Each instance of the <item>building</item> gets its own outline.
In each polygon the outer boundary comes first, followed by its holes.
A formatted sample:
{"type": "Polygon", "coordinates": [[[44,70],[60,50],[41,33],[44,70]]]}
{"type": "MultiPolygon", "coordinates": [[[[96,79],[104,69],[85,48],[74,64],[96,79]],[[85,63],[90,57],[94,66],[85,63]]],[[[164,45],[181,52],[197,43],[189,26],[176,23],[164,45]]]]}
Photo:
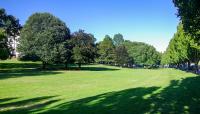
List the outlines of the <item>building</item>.
{"type": "Polygon", "coordinates": [[[11,55],[13,57],[17,57],[15,58],[19,57],[19,52],[17,52],[17,45],[20,43],[18,41],[20,36],[18,36],[14,38],[12,37],[8,38],[8,40],[10,44],[11,48],[12,46],[11,55]]]}

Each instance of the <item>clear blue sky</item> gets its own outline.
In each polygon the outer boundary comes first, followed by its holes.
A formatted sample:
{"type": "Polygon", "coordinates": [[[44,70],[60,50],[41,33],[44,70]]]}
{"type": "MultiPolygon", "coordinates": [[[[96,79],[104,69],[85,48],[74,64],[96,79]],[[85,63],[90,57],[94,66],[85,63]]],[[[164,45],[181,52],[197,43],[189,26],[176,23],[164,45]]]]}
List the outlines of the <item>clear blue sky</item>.
{"type": "Polygon", "coordinates": [[[8,14],[11,14],[19,18],[21,24],[23,25],[26,21],[30,15],[36,12],[49,12],[63,20],[71,30],[73,32],[79,29],[83,29],[87,32],[94,34],[98,41],[102,40],[106,34],[112,36],[116,33],[120,33],[124,35],[124,38],[133,41],[140,41],[148,43],[155,46],[158,51],[164,51],[173,35],[176,31],[176,27],[178,24],[179,20],[175,14],[177,9],[173,5],[172,0],[56,0],[0,0],[0,8],[5,8],[8,14]]]}

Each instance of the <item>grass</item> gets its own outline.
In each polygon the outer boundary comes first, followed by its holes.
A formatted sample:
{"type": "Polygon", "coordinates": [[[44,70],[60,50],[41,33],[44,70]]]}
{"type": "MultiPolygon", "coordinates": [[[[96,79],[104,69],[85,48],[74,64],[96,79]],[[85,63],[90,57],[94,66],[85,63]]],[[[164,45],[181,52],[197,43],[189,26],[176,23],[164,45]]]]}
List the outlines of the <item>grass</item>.
{"type": "Polygon", "coordinates": [[[100,65],[84,65],[81,71],[75,70],[71,70],[67,71],[63,70],[46,70],[44,71],[38,68],[41,66],[40,62],[32,63],[34,62],[21,62],[14,60],[9,60],[5,61],[0,61],[0,113],[5,114],[25,114],[29,113],[52,114],[126,114],[141,114],[145,113],[149,114],[160,113],[174,113],[178,114],[183,113],[193,113],[195,114],[200,113],[200,78],[194,74],[172,69],[157,69],[153,70],[145,69],[132,69],[122,68],[100,65]]]}

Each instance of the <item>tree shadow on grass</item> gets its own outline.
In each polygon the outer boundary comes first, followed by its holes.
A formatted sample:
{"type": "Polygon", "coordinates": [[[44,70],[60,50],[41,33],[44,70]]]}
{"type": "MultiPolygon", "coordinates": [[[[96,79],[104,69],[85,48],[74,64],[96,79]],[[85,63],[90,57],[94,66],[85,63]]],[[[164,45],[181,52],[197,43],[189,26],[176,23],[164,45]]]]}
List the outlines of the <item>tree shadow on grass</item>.
{"type": "MultiPolygon", "coordinates": [[[[54,98],[58,96],[42,96],[44,97],[40,97],[28,99],[25,100],[12,102],[8,103],[0,104],[0,113],[3,114],[27,114],[33,112],[35,110],[37,110],[53,103],[60,101],[60,99],[56,99],[54,98]]],[[[6,99],[8,99],[7,97],[6,99]]]]}
{"type": "Polygon", "coordinates": [[[143,113],[150,108],[149,103],[149,101],[144,98],[147,95],[152,94],[156,89],[157,91],[158,87],[151,87],[147,88],[139,87],[140,88],[136,88],[124,90],[116,92],[112,92],[99,95],[91,97],[81,99],[57,105],[58,106],[53,107],[49,110],[45,112],[42,113],[46,114],[129,114],[138,113],[143,113]]]}
{"type": "Polygon", "coordinates": [[[43,71],[43,70],[35,68],[24,68],[22,69],[6,69],[0,70],[0,80],[2,79],[15,78],[27,76],[46,76],[51,75],[60,74],[61,72],[50,70],[43,71]]]}
{"type": "Polygon", "coordinates": [[[72,66],[74,67],[70,67],[69,70],[83,71],[116,71],[121,69],[113,68],[99,67],[93,66],[93,68],[91,64],[91,66],[82,66],[80,70],[79,68],[72,66]]]}
{"type": "Polygon", "coordinates": [[[200,114],[200,78],[199,76],[197,77],[193,77],[187,78],[180,80],[173,80],[168,87],[164,88],[162,92],[161,90],[161,93],[153,95],[150,99],[152,102],[152,108],[150,111],[150,113],[165,113],[182,114],[186,113],[195,114],[200,114]]]}
{"type": "Polygon", "coordinates": [[[195,114],[200,114],[200,77],[189,77],[191,78],[187,78],[180,80],[175,80],[171,81],[170,85],[165,88],[161,88],[163,89],[158,92],[155,91],[159,89],[158,87],[150,87],[144,88],[142,87],[130,89],[114,92],[107,93],[91,97],[81,99],[69,102],[64,103],[53,107],[45,112],[42,113],[47,114],[142,114],[146,113],[153,114],[157,113],[162,114],[169,114],[167,113],[176,114],[182,114],[186,113],[195,114]]]}
{"type": "Polygon", "coordinates": [[[12,100],[17,99],[17,97],[14,97],[10,98],[1,98],[0,100],[0,104],[1,104],[5,102],[11,101],[12,100]]]}
{"type": "Polygon", "coordinates": [[[29,68],[37,68],[41,67],[41,65],[37,63],[31,63],[22,62],[18,63],[0,63],[0,69],[16,69],[29,68]]]}
{"type": "MultiPolygon", "coordinates": [[[[29,113],[52,114],[145,114],[143,113],[152,114],[158,113],[161,114],[169,114],[167,113],[176,114],[182,114],[186,113],[195,114],[200,114],[200,77],[191,77],[180,80],[175,80],[171,81],[170,85],[165,88],[153,87],[141,87],[112,92],[102,94],[94,96],[76,100],[68,102],[61,103],[57,105],[53,105],[47,109],[44,108],[52,103],[60,101],[59,99],[55,100],[49,100],[45,103],[36,103],[35,105],[29,106],[29,108],[24,107],[10,110],[2,111],[6,114],[10,113],[19,114],[29,113]]],[[[17,105],[28,104],[33,101],[39,102],[41,100],[37,98],[35,99],[37,100],[31,99],[23,101],[19,101],[18,103],[5,103],[0,105],[2,107],[17,105]]]]}
{"type": "MultiPolygon", "coordinates": [[[[45,70],[41,69],[41,64],[35,63],[0,63],[0,79],[14,78],[26,76],[40,76],[53,75],[61,73],[60,70],[64,70],[64,69],[63,65],[49,65],[47,69],[45,70]]],[[[68,70],[85,71],[114,71],[119,70],[121,69],[109,68],[104,67],[88,66],[84,66],[79,70],[77,70],[77,67],[71,66],[68,70]]]]}
{"type": "Polygon", "coordinates": [[[53,75],[61,73],[61,72],[53,70],[42,70],[41,68],[41,64],[35,63],[26,63],[20,62],[22,63],[0,63],[0,81],[1,79],[14,78],[26,76],[42,76],[53,75]]]}

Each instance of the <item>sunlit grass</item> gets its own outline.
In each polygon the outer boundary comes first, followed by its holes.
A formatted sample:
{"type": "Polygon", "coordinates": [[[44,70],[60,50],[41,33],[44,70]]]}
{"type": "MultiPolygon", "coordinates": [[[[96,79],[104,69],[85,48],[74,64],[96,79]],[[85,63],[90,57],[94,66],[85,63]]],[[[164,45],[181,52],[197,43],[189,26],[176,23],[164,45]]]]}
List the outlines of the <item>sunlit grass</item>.
{"type": "MultiPolygon", "coordinates": [[[[194,74],[172,69],[157,69],[153,70],[147,69],[131,69],[100,65],[87,65],[83,66],[83,70],[46,70],[44,71],[40,69],[40,62],[32,63],[34,62],[21,62],[14,60],[10,60],[6,61],[1,61],[0,66],[0,113],[45,113],[57,113],[78,114],[82,113],[87,114],[96,114],[111,113],[115,114],[147,113],[159,112],[159,104],[157,103],[163,103],[161,105],[165,103],[165,101],[159,101],[162,99],[155,99],[160,96],[172,101],[171,94],[175,96],[186,90],[176,89],[177,93],[168,93],[168,91],[172,91],[174,87],[180,88],[182,80],[187,80],[187,78],[196,78],[194,74]],[[167,88],[171,87],[174,81],[176,82],[176,86],[174,86],[168,90],[164,94],[162,93],[167,88]]],[[[170,109],[162,110],[165,112],[174,110],[170,109]]],[[[191,91],[191,95],[186,97],[190,97],[194,94],[191,91]]],[[[195,97],[198,101],[198,96],[195,97]]],[[[177,112],[182,112],[182,110],[177,112]]],[[[177,99],[174,99],[175,102],[177,99]]]]}

